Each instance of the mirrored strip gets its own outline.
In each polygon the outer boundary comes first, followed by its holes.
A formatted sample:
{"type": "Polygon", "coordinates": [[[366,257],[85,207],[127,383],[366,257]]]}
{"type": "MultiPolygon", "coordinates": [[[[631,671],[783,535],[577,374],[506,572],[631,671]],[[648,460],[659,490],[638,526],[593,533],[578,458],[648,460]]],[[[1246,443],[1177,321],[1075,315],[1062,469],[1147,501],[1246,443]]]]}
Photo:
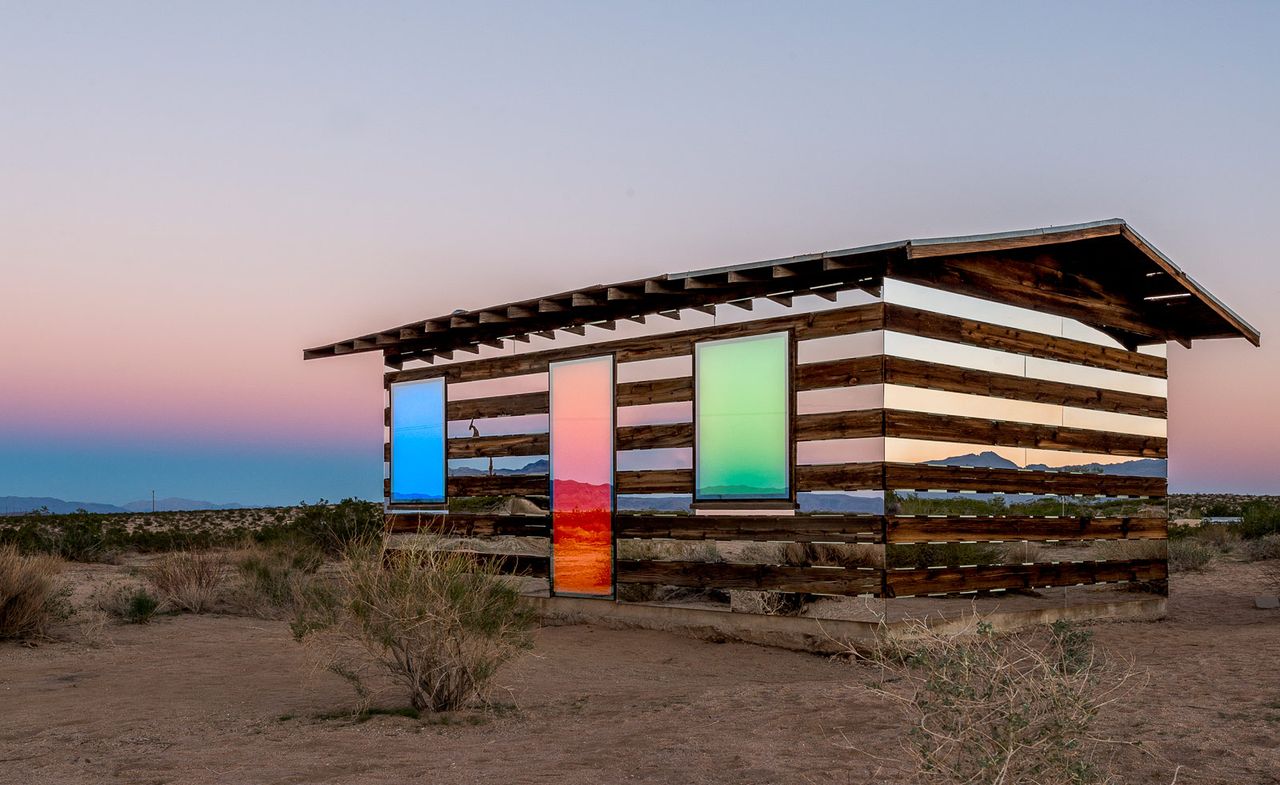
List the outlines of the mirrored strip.
{"type": "Polygon", "coordinates": [[[1041,471],[1071,472],[1120,476],[1167,477],[1167,459],[1135,458],[1069,451],[1047,450],[995,446],[979,444],[908,439],[890,437],[885,439],[885,460],[889,462],[990,469],[1025,469],[1041,471]]]}
{"type": "Polygon", "coordinates": [[[796,493],[800,513],[835,513],[881,515],[885,513],[885,492],[878,490],[863,490],[861,491],[836,491],[802,492],[796,493]]]}
{"type": "Polygon", "coordinates": [[[420,381],[392,384],[390,390],[391,421],[390,430],[390,504],[441,504],[446,498],[445,477],[446,473],[445,434],[445,382],[439,378],[420,381]]]}
{"type": "Polygon", "coordinates": [[[806,364],[825,361],[883,355],[885,333],[881,329],[872,331],[796,341],[796,364],[806,364]]]}
{"type": "Polygon", "coordinates": [[[1040,403],[899,385],[884,385],[884,407],[889,408],[997,420],[1079,428],[1110,432],[1162,437],[1167,437],[1167,420],[1157,418],[1082,409],[1055,404],[1040,403]]]}
{"type": "Polygon", "coordinates": [[[689,401],[618,407],[617,412],[618,427],[622,427],[657,424],[693,422],[693,403],[689,401]]]}
{"type": "Polygon", "coordinates": [[[883,301],[957,317],[1006,326],[1050,336],[1070,338],[1112,348],[1124,349],[1119,342],[1102,332],[1074,319],[1012,305],[893,279],[884,279],[883,301]]]}
{"type": "Polygon", "coordinates": [[[518,475],[546,475],[549,470],[549,456],[519,456],[484,458],[463,458],[449,459],[448,464],[449,477],[513,476],[518,475]]]}
{"type": "Polygon", "coordinates": [[[800,442],[796,444],[796,465],[814,465],[873,462],[885,460],[884,438],[870,438],[834,439],[818,441],[800,442]]]}
{"type": "Polygon", "coordinates": [[[448,383],[448,393],[450,401],[458,401],[534,392],[546,392],[548,388],[548,375],[544,372],[507,376],[498,378],[448,383]]]}
{"type": "Polygon", "coordinates": [[[482,418],[471,420],[454,420],[448,422],[448,435],[449,439],[479,436],[495,436],[544,433],[549,431],[549,414],[532,414],[508,417],[482,418]]]}
{"type": "Polygon", "coordinates": [[[691,354],[672,357],[618,363],[616,367],[618,383],[651,381],[659,379],[676,378],[691,376],[693,372],[693,358],[691,354]]]}
{"type": "Polygon", "coordinates": [[[688,494],[620,494],[615,497],[618,511],[661,513],[690,513],[692,508],[692,496],[688,494]]]}
{"type": "Polygon", "coordinates": [[[693,448],[654,448],[649,449],[617,451],[618,471],[634,471],[672,469],[687,469],[693,466],[693,448]]]}
{"type": "Polygon", "coordinates": [[[1167,397],[1167,380],[1116,371],[1025,356],[979,347],[900,333],[885,332],[885,354],[894,356],[991,372],[1163,397],[1167,397]]]}
{"type": "Polygon", "coordinates": [[[613,552],[612,523],[614,484],[614,401],[615,385],[612,355],[555,363],[550,365],[550,464],[552,524],[552,593],[605,597],[613,595],[613,552]]]}
{"type": "Polygon", "coordinates": [[[800,415],[862,410],[883,408],[885,400],[885,385],[861,385],[852,387],[825,388],[816,390],[802,391],[796,393],[796,412],[800,415]]]}
{"type": "Polygon", "coordinates": [[[1014,494],[967,492],[923,492],[896,490],[885,493],[886,514],[905,516],[914,515],[971,516],[1125,516],[1161,514],[1166,508],[1163,501],[1138,497],[1079,496],[1044,494],[1014,494]]]}

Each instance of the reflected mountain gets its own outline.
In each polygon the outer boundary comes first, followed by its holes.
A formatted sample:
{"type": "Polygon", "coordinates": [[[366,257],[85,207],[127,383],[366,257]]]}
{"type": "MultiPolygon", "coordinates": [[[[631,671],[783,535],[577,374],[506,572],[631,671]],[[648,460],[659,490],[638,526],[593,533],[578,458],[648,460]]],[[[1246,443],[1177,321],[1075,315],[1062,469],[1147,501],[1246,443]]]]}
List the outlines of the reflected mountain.
{"type": "Polygon", "coordinates": [[[924,462],[928,466],[950,466],[974,468],[1017,469],[1024,468],[1037,471],[1065,472],[1148,477],[1166,477],[1167,463],[1164,459],[1145,458],[1107,464],[1095,462],[1060,466],[1051,466],[1042,463],[1030,464],[1024,467],[992,451],[984,451],[980,453],[970,453],[938,460],[924,462]]]}

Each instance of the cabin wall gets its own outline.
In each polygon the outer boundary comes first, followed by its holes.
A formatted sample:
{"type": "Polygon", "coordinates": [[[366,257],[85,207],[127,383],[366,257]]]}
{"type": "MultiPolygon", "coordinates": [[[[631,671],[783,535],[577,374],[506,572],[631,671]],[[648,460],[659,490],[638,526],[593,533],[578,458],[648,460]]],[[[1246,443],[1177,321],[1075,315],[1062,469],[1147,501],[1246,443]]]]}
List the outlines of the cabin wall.
{"type": "Polygon", "coordinates": [[[655,599],[654,586],[716,592],[759,591],[806,595],[901,597],[1033,589],[1126,581],[1160,592],[1165,588],[1166,364],[1161,347],[1135,352],[1077,321],[886,279],[882,299],[847,291],[839,301],[780,303],[757,298],[757,306],[702,309],[698,324],[653,318],[624,338],[594,330],[557,342],[512,345],[465,359],[387,373],[386,385],[438,377],[447,384],[447,510],[391,504],[388,472],[389,529],[508,540],[528,553],[510,565],[532,576],[549,576],[548,369],[553,362],[611,354],[615,361],[616,577],[619,598],[655,599]],[[792,335],[790,439],[793,495],[785,504],[694,505],[694,347],[697,342],[776,332],[792,335]]]}

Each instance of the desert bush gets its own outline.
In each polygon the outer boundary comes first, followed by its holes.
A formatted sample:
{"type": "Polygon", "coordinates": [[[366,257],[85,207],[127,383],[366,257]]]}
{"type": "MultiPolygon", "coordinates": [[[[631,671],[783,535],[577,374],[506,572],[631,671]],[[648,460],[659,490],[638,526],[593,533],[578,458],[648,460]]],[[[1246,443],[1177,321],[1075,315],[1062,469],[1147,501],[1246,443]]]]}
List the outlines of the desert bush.
{"type": "Polygon", "coordinates": [[[227,559],[223,553],[179,550],[163,554],[143,570],[143,575],[156,591],[163,603],[174,609],[198,614],[208,611],[221,598],[226,582],[227,559]]]}
{"type": "Polygon", "coordinates": [[[1241,536],[1246,539],[1253,539],[1271,535],[1280,534],[1280,506],[1259,500],[1245,505],[1242,512],[1242,521],[1238,526],[1241,536]]]}
{"type": "Polygon", "coordinates": [[[146,587],[135,584],[116,584],[107,587],[96,595],[94,602],[96,608],[110,616],[132,624],[144,624],[149,622],[159,610],[160,600],[147,591],[146,587]]]}
{"type": "Polygon", "coordinates": [[[1271,534],[1244,542],[1239,552],[1247,561],[1258,561],[1280,559],[1280,534],[1271,534]]]}
{"type": "Polygon", "coordinates": [[[620,539],[617,543],[617,558],[639,560],[678,561],[721,562],[725,560],[714,542],[652,539],[650,540],[620,539]]]}
{"type": "Polygon", "coordinates": [[[43,636],[51,624],[66,619],[71,613],[67,600],[69,589],[59,584],[58,577],[63,567],[63,560],[44,554],[23,554],[14,545],[2,545],[0,549],[0,638],[30,639],[43,636]]]}
{"type": "Polygon", "coordinates": [[[1185,539],[1169,540],[1167,546],[1168,564],[1170,572],[1199,571],[1207,567],[1214,557],[1216,551],[1213,547],[1198,539],[1185,539]]]}
{"type": "Polygon", "coordinates": [[[296,537],[264,545],[253,543],[231,556],[242,583],[241,604],[248,610],[261,615],[270,615],[275,611],[292,608],[293,602],[303,585],[323,563],[323,554],[313,545],[296,537]]]}
{"type": "Polygon", "coordinates": [[[418,711],[449,711],[486,696],[487,687],[499,666],[530,646],[534,616],[514,585],[497,574],[497,566],[468,552],[435,549],[430,544],[408,548],[385,560],[380,548],[354,548],[338,563],[332,581],[315,580],[303,592],[291,627],[297,640],[308,644],[329,670],[348,680],[364,702],[370,694],[363,677],[370,667],[380,668],[406,688],[411,706],[418,711]]]}
{"type": "Polygon", "coordinates": [[[802,594],[768,591],[744,590],[728,590],[731,611],[735,612],[768,615],[800,615],[803,611],[807,595],[802,594]]]}
{"type": "MultiPolygon", "coordinates": [[[[384,530],[385,523],[381,506],[375,503],[349,498],[334,505],[322,500],[314,505],[303,505],[302,510],[293,523],[279,536],[298,536],[327,555],[338,556],[354,545],[369,542],[381,536],[384,530]]],[[[273,538],[259,538],[260,541],[268,541],[273,538]]]]}
{"type": "Polygon", "coordinates": [[[1091,634],[1063,622],[1029,633],[997,636],[987,624],[976,621],[976,628],[960,634],[942,634],[922,624],[912,630],[910,641],[884,639],[866,656],[883,667],[882,678],[871,690],[893,702],[910,726],[903,745],[921,780],[932,783],[1028,785],[1067,783],[1081,784],[1105,782],[1103,745],[1094,732],[1095,718],[1104,706],[1129,694],[1135,679],[1131,668],[1107,663],[1093,645],[1091,634]]]}

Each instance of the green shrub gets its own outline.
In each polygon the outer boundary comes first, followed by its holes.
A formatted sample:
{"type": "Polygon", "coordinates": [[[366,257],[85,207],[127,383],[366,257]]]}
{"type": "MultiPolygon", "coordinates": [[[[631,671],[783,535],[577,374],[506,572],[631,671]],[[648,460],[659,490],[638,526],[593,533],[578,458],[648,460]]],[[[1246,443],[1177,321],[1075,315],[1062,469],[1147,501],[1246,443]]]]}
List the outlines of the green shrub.
{"type": "Polygon", "coordinates": [[[255,612],[291,608],[301,584],[321,566],[324,555],[313,545],[298,538],[288,538],[266,545],[253,545],[232,556],[236,569],[244,584],[246,605],[255,612]]]}
{"type": "MultiPolygon", "coordinates": [[[[297,535],[327,555],[335,556],[340,555],[354,545],[373,542],[383,535],[385,521],[381,506],[376,503],[349,498],[332,505],[322,499],[316,505],[303,505],[302,511],[283,535],[297,535]]],[[[268,541],[273,538],[259,538],[268,541]]]]}
{"type": "Polygon", "coordinates": [[[366,707],[370,696],[361,676],[370,667],[382,668],[406,688],[411,706],[416,710],[437,712],[459,708],[476,698],[484,698],[488,684],[500,665],[532,645],[533,614],[514,585],[497,574],[495,565],[469,552],[440,550],[427,545],[407,549],[384,561],[380,548],[353,549],[339,562],[333,581],[315,580],[305,589],[291,627],[297,640],[308,644],[327,668],[350,682],[366,707]]]}
{"type": "Polygon", "coordinates": [[[160,600],[148,592],[144,586],[134,584],[108,586],[97,595],[95,604],[98,609],[111,616],[132,624],[144,624],[149,622],[159,610],[160,600]]]}
{"type": "Polygon", "coordinates": [[[25,555],[11,545],[0,545],[0,639],[7,638],[29,639],[44,636],[51,624],[68,618],[71,611],[67,600],[69,588],[59,584],[58,577],[63,568],[63,560],[44,554],[25,555]]]}
{"type": "Polygon", "coordinates": [[[1239,526],[1241,536],[1248,540],[1280,533],[1280,506],[1263,501],[1254,501],[1245,506],[1242,513],[1242,522],[1239,526]]]}

